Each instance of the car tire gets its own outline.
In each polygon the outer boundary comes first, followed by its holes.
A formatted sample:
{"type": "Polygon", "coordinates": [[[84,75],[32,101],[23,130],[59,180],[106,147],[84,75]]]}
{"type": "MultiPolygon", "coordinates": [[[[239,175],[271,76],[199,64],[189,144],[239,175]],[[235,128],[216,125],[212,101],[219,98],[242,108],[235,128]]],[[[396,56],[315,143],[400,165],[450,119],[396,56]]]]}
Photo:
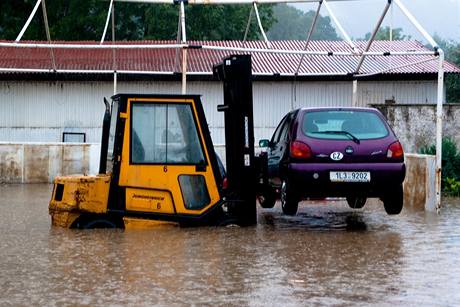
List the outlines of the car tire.
{"type": "Polygon", "coordinates": [[[275,206],[276,198],[275,192],[274,192],[272,188],[268,187],[266,187],[262,193],[258,196],[258,200],[261,207],[264,208],[272,208],[275,206]]]}
{"type": "Polygon", "coordinates": [[[281,190],[281,205],[283,213],[287,215],[296,215],[298,208],[298,199],[294,193],[294,192],[288,180],[283,180],[281,190]]]}
{"type": "Polygon", "coordinates": [[[347,202],[350,208],[355,209],[359,209],[363,208],[366,203],[367,199],[366,197],[365,197],[350,196],[346,197],[347,202]]]}
{"type": "Polygon", "coordinates": [[[400,185],[392,189],[388,190],[387,194],[383,198],[384,207],[387,214],[391,215],[395,215],[399,214],[402,210],[403,206],[403,187],[404,186],[400,185]]]}

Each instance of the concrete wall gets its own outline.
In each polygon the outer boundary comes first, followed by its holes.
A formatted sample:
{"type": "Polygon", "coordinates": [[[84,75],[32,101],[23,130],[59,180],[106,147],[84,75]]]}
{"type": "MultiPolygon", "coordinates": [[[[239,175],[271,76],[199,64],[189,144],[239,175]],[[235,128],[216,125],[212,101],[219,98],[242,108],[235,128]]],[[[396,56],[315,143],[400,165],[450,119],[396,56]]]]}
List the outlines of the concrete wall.
{"type": "MultiPolygon", "coordinates": [[[[436,105],[418,105],[408,104],[406,105],[375,105],[383,114],[386,118],[403,145],[405,152],[415,153],[419,151],[422,146],[435,144],[436,123],[435,125],[436,115],[436,105]]],[[[444,111],[443,136],[453,137],[460,149],[460,104],[444,104],[444,111]]]]}
{"type": "Polygon", "coordinates": [[[40,143],[26,143],[22,144],[14,143],[0,143],[0,183],[37,183],[52,182],[55,176],[61,175],[78,174],[93,174],[97,173],[99,164],[100,144],[40,143]]]}
{"type": "Polygon", "coordinates": [[[436,207],[436,169],[435,156],[430,155],[410,154],[405,154],[406,172],[406,177],[404,183],[404,206],[420,210],[435,212],[437,208],[436,207]]]}

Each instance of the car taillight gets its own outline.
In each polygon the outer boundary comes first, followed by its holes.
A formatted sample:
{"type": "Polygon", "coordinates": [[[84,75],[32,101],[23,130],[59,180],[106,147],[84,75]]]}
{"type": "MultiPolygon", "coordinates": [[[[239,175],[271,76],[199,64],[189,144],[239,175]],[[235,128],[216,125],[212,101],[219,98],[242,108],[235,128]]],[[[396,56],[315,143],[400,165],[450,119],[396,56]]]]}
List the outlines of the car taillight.
{"type": "Polygon", "coordinates": [[[309,146],[303,143],[298,141],[295,141],[291,143],[290,148],[290,155],[292,158],[301,159],[306,159],[310,158],[312,154],[309,146]]]}
{"type": "Polygon", "coordinates": [[[222,189],[227,189],[228,187],[228,181],[226,176],[223,180],[222,185],[222,189]]]}
{"type": "Polygon", "coordinates": [[[399,141],[396,141],[389,146],[387,152],[387,158],[402,158],[404,154],[402,146],[399,141]]]}

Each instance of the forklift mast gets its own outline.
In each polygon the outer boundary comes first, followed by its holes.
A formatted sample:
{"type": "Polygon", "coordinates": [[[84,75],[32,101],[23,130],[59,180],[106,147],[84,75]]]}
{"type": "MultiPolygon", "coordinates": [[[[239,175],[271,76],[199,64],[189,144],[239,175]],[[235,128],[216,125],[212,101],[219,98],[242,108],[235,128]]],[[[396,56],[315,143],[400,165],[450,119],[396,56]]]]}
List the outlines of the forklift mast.
{"type": "Polygon", "coordinates": [[[225,116],[225,134],[227,174],[228,186],[226,192],[226,199],[233,215],[241,225],[251,225],[257,223],[256,199],[256,185],[257,183],[255,162],[254,145],[253,106],[252,84],[251,55],[233,55],[223,59],[223,62],[213,67],[213,75],[223,82],[224,96],[224,104],[218,106],[218,111],[224,112],[225,116]]]}

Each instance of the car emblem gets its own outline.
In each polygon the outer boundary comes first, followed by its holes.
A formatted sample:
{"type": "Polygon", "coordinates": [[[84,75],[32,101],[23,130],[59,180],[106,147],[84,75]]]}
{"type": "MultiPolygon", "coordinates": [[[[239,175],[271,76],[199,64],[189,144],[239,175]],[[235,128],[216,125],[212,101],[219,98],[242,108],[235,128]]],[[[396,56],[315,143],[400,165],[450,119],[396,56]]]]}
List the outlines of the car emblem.
{"type": "Polygon", "coordinates": [[[350,154],[352,154],[354,151],[352,147],[350,146],[349,146],[345,149],[345,153],[350,154]]]}
{"type": "Polygon", "coordinates": [[[339,161],[343,158],[343,154],[340,152],[333,152],[332,154],[331,152],[330,158],[335,161],[339,161]]]}

